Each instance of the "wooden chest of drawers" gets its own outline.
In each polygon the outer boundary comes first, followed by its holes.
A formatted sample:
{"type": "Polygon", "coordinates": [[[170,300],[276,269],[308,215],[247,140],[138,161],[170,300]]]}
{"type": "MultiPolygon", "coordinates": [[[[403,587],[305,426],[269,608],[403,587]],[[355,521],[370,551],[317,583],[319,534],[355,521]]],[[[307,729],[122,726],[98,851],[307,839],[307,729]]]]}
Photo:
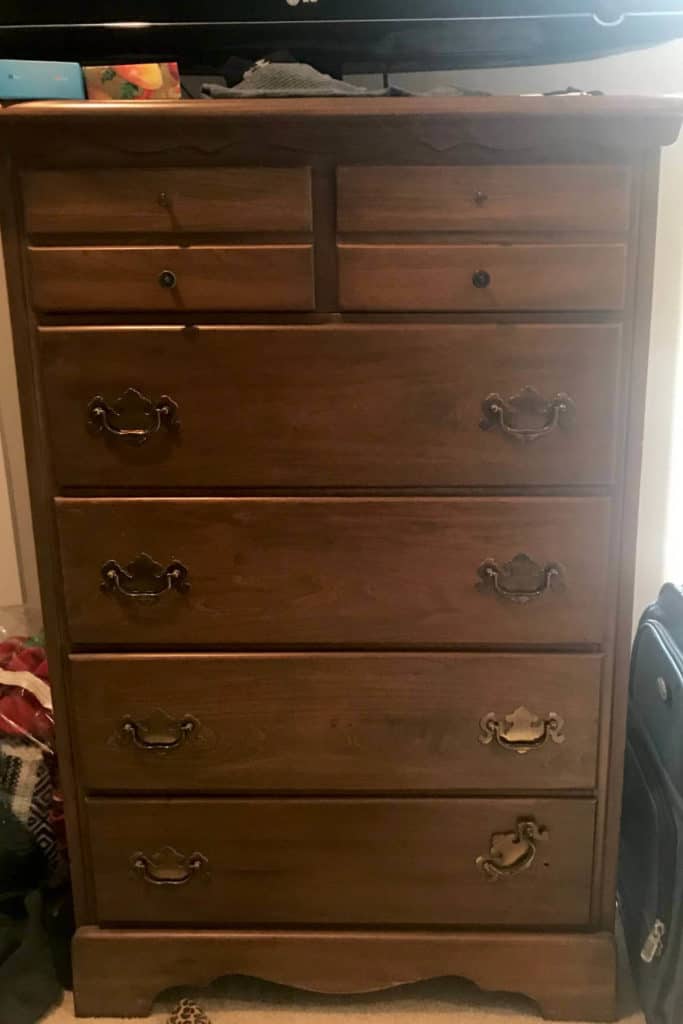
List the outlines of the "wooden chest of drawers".
{"type": "Polygon", "coordinates": [[[525,992],[553,1017],[611,1019],[615,1003],[615,876],[634,550],[659,147],[676,139],[681,112],[678,103],[587,98],[111,104],[32,104],[3,112],[5,246],[57,710],[78,923],[74,952],[77,1008],[82,1015],[142,1015],[164,988],[238,972],[329,993],[366,991],[445,974],[462,974],[483,987],[525,992]]]}

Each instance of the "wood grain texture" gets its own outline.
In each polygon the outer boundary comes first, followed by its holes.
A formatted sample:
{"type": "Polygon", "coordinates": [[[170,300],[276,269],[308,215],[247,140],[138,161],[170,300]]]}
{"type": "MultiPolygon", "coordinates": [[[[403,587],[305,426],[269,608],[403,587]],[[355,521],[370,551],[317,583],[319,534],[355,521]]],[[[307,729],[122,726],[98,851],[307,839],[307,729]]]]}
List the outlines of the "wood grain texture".
{"type": "MultiPolygon", "coordinates": [[[[261,99],[189,104],[185,101],[156,101],[150,111],[124,101],[99,103],[52,101],[15,104],[4,112],[2,128],[18,146],[23,128],[56,132],[65,128],[99,128],[108,138],[113,128],[135,134],[136,129],[163,131],[164,127],[186,130],[197,124],[207,129],[237,128],[245,123],[258,134],[267,123],[277,121],[298,130],[302,122],[316,127],[325,121],[351,128],[354,124],[367,145],[367,128],[374,123],[403,125],[464,122],[490,126],[499,136],[505,124],[537,130],[537,142],[549,143],[579,127],[585,144],[602,137],[603,144],[625,151],[673,144],[680,131],[683,103],[679,97],[647,96],[600,96],[572,97],[570,104],[561,96],[485,96],[411,97],[368,97],[361,106],[354,97],[280,99],[264,103],[261,99]]],[[[47,147],[45,135],[40,141],[47,147]]]]}
{"type": "Polygon", "coordinates": [[[497,163],[606,163],[639,157],[646,148],[671,144],[679,135],[682,105],[680,99],[639,97],[575,97],[568,103],[565,97],[384,97],[359,104],[355,98],[336,97],[332,99],[252,100],[224,103],[155,102],[153,107],[127,103],[52,103],[17,104],[3,112],[0,133],[17,166],[23,170],[54,168],[131,168],[205,164],[209,166],[291,163],[293,152],[312,154],[331,169],[337,164],[490,164],[493,153],[497,163]]]}
{"type": "Polygon", "coordinates": [[[592,789],[596,778],[598,712],[603,658],[591,655],[442,654],[444,655],[157,655],[144,656],[72,655],[69,688],[74,717],[81,777],[85,788],[112,791],[332,791],[436,791],[592,789]],[[481,719],[494,711],[502,720],[523,705],[544,720],[551,712],[562,716],[564,743],[549,742],[523,755],[482,741],[481,719]],[[199,724],[194,737],[171,752],[142,750],[120,735],[124,719],[144,724],[159,708],[180,723],[189,713],[199,724]]]}
{"type": "Polygon", "coordinates": [[[630,168],[617,165],[533,166],[491,166],[452,167],[356,166],[338,168],[338,227],[341,232],[474,231],[623,231],[628,228],[630,217],[630,168]]]}
{"type": "Polygon", "coordinates": [[[379,244],[375,245],[341,244],[339,248],[340,308],[351,311],[492,311],[620,310],[624,304],[626,277],[626,247],[620,244],[524,245],[433,245],[379,244]],[[492,280],[488,287],[474,287],[473,274],[486,271],[492,280]]]}
{"type": "MultiPolygon", "coordinates": [[[[614,325],[341,325],[313,327],[244,327],[186,329],[44,329],[39,332],[43,381],[58,484],[85,487],[357,487],[583,485],[610,483],[614,478],[618,373],[621,356],[621,331],[614,325]],[[142,447],[91,430],[86,409],[97,394],[112,404],[132,386],[154,401],[167,394],[179,404],[180,431],[161,431],[142,447]],[[573,421],[529,444],[504,435],[500,429],[482,430],[482,403],[494,391],[507,398],[532,385],[548,401],[562,392],[572,397],[576,411],[573,421]]],[[[540,416],[531,422],[540,428],[547,418],[540,416]]]]}
{"type": "Polygon", "coordinates": [[[126,311],[147,310],[179,313],[186,310],[310,310],[315,308],[312,247],[307,245],[193,247],[30,248],[28,254],[33,302],[39,311],[126,311]],[[165,271],[171,271],[178,279],[175,287],[161,287],[159,277],[165,271]]]}
{"type": "Polygon", "coordinates": [[[469,979],[483,989],[524,993],[535,1001],[547,1019],[609,1021],[616,1019],[616,963],[614,939],[610,934],[561,933],[533,934],[488,931],[444,932],[196,931],[105,930],[81,927],[74,940],[75,993],[77,1013],[82,1016],[113,1014],[123,1016],[149,1015],[154,997],[179,983],[205,987],[221,975],[251,975],[281,984],[329,994],[377,991],[433,977],[458,975],[469,979]]]}
{"type": "Polygon", "coordinates": [[[219,926],[261,924],[373,925],[428,925],[581,926],[588,922],[595,804],[590,800],[509,799],[293,800],[106,800],[89,798],[87,806],[99,924],[133,923],[219,926]],[[528,870],[493,883],[476,865],[477,857],[489,855],[493,832],[514,832],[519,819],[533,819],[549,833],[528,870]],[[138,851],[149,858],[167,845],[186,856],[199,851],[208,861],[208,874],[179,887],[151,884],[131,870],[131,859],[138,851]]]}
{"type": "Polygon", "coordinates": [[[505,644],[601,644],[604,634],[610,504],[607,499],[500,498],[496,499],[57,499],[57,509],[66,604],[72,641],[79,644],[272,645],[351,646],[505,644]],[[188,568],[191,588],[185,595],[173,592],[151,605],[100,591],[101,566],[112,558],[124,566],[144,551],[164,567],[177,558],[188,568]],[[492,557],[502,564],[525,551],[540,565],[561,562],[567,585],[523,606],[478,588],[480,564],[492,557]]]}
{"type": "MultiPolygon", "coordinates": [[[[344,871],[380,864],[382,885],[370,894],[366,932],[82,930],[76,943],[77,1000],[82,1012],[141,1012],[160,989],[236,971],[325,991],[360,991],[446,973],[462,973],[487,987],[526,991],[556,1018],[606,1018],[614,1013],[614,954],[611,930],[630,619],[629,610],[656,185],[651,147],[675,140],[683,111],[680,99],[466,97],[177,104],[28,104],[2,112],[0,132],[10,165],[3,213],[47,614],[80,925],[97,919],[91,846],[85,834],[87,746],[72,693],[84,691],[90,720],[101,736],[122,695],[136,695],[140,714],[162,687],[159,663],[187,662],[185,677],[166,671],[164,695],[201,697],[219,730],[260,715],[281,773],[333,776],[341,736],[361,736],[357,781],[387,781],[430,704],[459,737],[479,695],[514,695],[544,658],[585,665],[594,656],[547,653],[587,646],[603,653],[596,787],[542,792],[530,776],[520,792],[511,786],[513,766],[494,790],[410,790],[406,753],[398,791],[295,790],[287,796],[301,807],[384,803],[404,815],[408,806],[550,805],[568,830],[577,807],[592,806],[590,838],[575,849],[583,825],[560,837],[569,871],[588,861],[586,882],[534,890],[545,924],[483,932],[476,918],[461,931],[382,932],[373,898],[395,913],[397,891],[418,909],[418,893],[431,886],[429,913],[456,914],[435,894],[450,887],[467,830],[447,814],[440,860],[436,822],[409,835],[414,848],[434,834],[417,887],[391,887],[394,854],[406,878],[416,871],[396,826],[389,855],[375,855],[383,836],[366,826],[348,861],[332,825],[301,832],[310,855],[331,844],[344,871]],[[302,206],[272,200],[239,208],[245,222],[202,221],[203,196],[183,191],[182,236],[124,218],[93,224],[85,177],[96,172],[144,178],[193,169],[221,181],[225,170],[290,168],[293,160],[313,170],[311,250],[308,228],[278,228],[302,206]],[[175,447],[119,455],[97,435],[88,449],[76,411],[99,368],[117,382],[134,370],[147,387],[150,352],[181,393],[185,353],[184,427],[175,447]],[[574,380],[581,414],[574,429],[593,431],[574,449],[568,432],[511,453],[491,431],[489,455],[462,425],[481,403],[458,395],[484,383],[488,363],[516,391],[521,370],[560,390],[556,375],[574,380]],[[405,168],[432,184],[491,176],[490,214],[508,223],[459,227],[464,193],[441,187],[444,217],[436,219],[433,194],[412,198],[406,212],[377,195],[376,210],[360,210],[373,235],[337,223],[336,169],[405,168]],[[36,333],[29,295],[29,252],[19,178],[45,171],[80,175],[79,232],[71,235],[54,204],[35,240],[75,260],[54,294],[68,303],[38,309],[41,321],[66,330],[36,333]],[[132,252],[209,250],[217,232],[228,233],[246,279],[203,264],[191,301],[148,307],[149,289],[116,260],[98,275],[79,256],[128,241],[132,252]],[[148,548],[157,559],[190,558],[193,589],[133,610],[99,592],[101,561],[116,556],[123,563],[148,548]],[[565,559],[570,586],[522,608],[475,589],[478,548],[501,561],[524,549],[539,561],[565,559]],[[498,274],[471,306],[464,278],[454,294],[446,252],[500,253],[498,274]],[[453,455],[490,498],[358,498],[358,494],[442,487],[453,455]],[[340,240],[385,261],[355,280],[353,299],[381,304],[340,309],[337,265],[340,240]],[[197,649],[210,665],[268,664],[229,700],[212,666],[212,687],[202,690],[197,649]],[[267,271],[265,285],[247,253],[283,249],[307,252],[305,270],[267,271]],[[451,683],[445,673],[471,647],[506,667],[496,677],[474,668],[451,683]],[[292,730],[275,731],[274,716],[291,725],[294,706],[284,706],[284,686],[299,702],[305,736],[290,755],[292,730]],[[520,166],[536,166],[538,206],[529,210],[528,187],[503,191],[520,166]],[[606,167],[621,168],[611,189],[605,176],[570,222],[581,184],[606,167]],[[162,495],[211,491],[252,495],[231,501],[159,500],[162,495]],[[555,931],[572,891],[571,912],[583,915],[579,934],[555,931]],[[109,653],[76,657],[78,680],[64,665],[70,642],[109,653]],[[544,319],[558,322],[542,343],[519,321],[544,319]],[[133,330],[133,325],[219,325],[216,331],[133,330]],[[340,672],[337,666],[374,660],[394,673],[340,672]],[[98,501],[108,489],[149,496],[142,500],[98,501]],[[550,194],[554,174],[566,177],[565,206],[550,194]],[[85,501],[51,503],[63,488],[73,486],[85,501]],[[259,500],[256,494],[308,493],[308,499],[259,500]],[[574,498],[530,497],[547,484],[574,498]],[[266,228],[251,226],[268,204],[276,220],[266,228]],[[632,193],[627,223],[619,195],[627,179],[632,193]],[[308,676],[289,668],[298,657],[318,667],[308,676]],[[248,427],[239,422],[239,395],[249,398],[248,427]],[[334,499],[311,499],[312,478],[334,499]],[[388,264],[386,252],[407,253],[405,266],[388,264]],[[117,660],[126,647],[157,653],[117,660]],[[95,667],[108,697],[99,704],[95,667]],[[121,351],[106,347],[106,323],[121,351]],[[535,254],[525,268],[520,241],[535,254]],[[334,738],[324,731],[339,708],[334,738]],[[223,461],[219,484],[209,475],[223,461]]],[[[588,778],[589,679],[556,668],[532,693],[563,698],[585,744],[580,766],[569,745],[513,756],[520,772],[546,756],[555,780],[588,778]]],[[[286,791],[209,788],[225,767],[209,759],[196,763],[207,781],[201,829],[209,830],[214,806],[252,808],[244,858],[253,839],[264,857],[271,834],[292,851],[291,832],[262,830],[256,813],[286,791]]],[[[125,800],[125,805],[162,808],[162,822],[192,793],[158,786],[155,800],[125,800]]],[[[343,915],[366,899],[351,885],[335,887],[326,910],[343,915]]],[[[433,786],[449,775],[433,744],[418,765],[433,786]]],[[[126,836],[108,817],[122,803],[100,791],[104,835],[126,836]]],[[[477,745],[479,782],[506,751],[477,745]]],[[[257,770],[242,756],[249,728],[243,724],[235,749],[242,780],[257,770]]],[[[264,902],[262,877],[246,872],[256,907],[264,902]]],[[[117,861],[109,875],[126,893],[133,881],[117,861]]],[[[313,871],[330,873],[334,862],[319,855],[313,871]]],[[[104,899],[121,913],[104,874],[104,899]]],[[[311,877],[305,854],[289,863],[311,877]]],[[[140,816],[141,828],[157,827],[160,819],[140,816]]],[[[130,786],[145,776],[129,767],[130,786]]]]}
{"type": "Polygon", "coordinates": [[[22,180],[26,228],[29,234],[72,234],[80,232],[134,234],[142,232],[180,234],[187,232],[304,232],[312,230],[312,210],[310,169],[306,167],[231,167],[214,168],[167,167],[157,170],[139,168],[123,174],[118,170],[37,171],[26,174],[22,180]]]}

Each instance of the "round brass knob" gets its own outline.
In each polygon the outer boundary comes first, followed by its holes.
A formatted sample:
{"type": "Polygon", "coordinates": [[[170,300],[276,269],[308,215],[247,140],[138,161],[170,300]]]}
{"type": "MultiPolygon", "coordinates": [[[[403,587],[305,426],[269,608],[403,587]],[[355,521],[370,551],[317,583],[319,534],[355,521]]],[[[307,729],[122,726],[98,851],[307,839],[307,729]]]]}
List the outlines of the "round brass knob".
{"type": "Polygon", "coordinates": [[[159,283],[161,287],[171,289],[175,287],[177,283],[177,279],[175,273],[169,270],[163,270],[159,276],[159,283]]]}
{"type": "Polygon", "coordinates": [[[476,205],[481,207],[487,202],[489,198],[487,194],[481,191],[476,191],[474,195],[474,201],[476,205]]]}
{"type": "Polygon", "coordinates": [[[473,286],[479,289],[487,288],[491,283],[491,274],[485,270],[477,270],[472,277],[473,286]]]}
{"type": "Polygon", "coordinates": [[[161,207],[168,208],[170,205],[170,199],[168,193],[163,191],[158,194],[158,202],[161,207]]]}

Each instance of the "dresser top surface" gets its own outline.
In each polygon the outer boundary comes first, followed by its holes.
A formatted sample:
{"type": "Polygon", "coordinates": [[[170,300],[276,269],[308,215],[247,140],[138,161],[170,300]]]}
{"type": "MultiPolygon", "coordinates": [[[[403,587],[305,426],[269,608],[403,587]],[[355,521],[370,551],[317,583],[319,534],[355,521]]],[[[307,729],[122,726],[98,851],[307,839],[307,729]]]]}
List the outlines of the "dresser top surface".
{"type": "Polygon", "coordinates": [[[384,152],[384,162],[404,162],[409,156],[416,157],[420,145],[443,154],[461,142],[498,152],[531,149],[562,152],[570,162],[577,152],[624,153],[653,150],[676,142],[683,117],[683,97],[569,96],[434,96],[430,97],[314,97],[132,102],[43,101],[12,105],[0,111],[0,135],[10,153],[36,166],[55,166],[97,160],[96,148],[110,149],[115,140],[134,139],[144,148],[154,145],[177,147],[181,139],[188,146],[204,146],[229,128],[234,134],[224,140],[229,147],[257,142],[264,148],[279,146],[289,150],[316,151],[348,155],[350,144],[359,159],[384,152]]]}
{"type": "Polygon", "coordinates": [[[132,121],[165,119],[220,122],[241,117],[325,118],[368,117],[421,117],[486,118],[490,117],[619,119],[632,118],[683,119],[683,96],[606,96],[560,95],[554,96],[493,95],[483,96],[331,97],[251,98],[212,100],[151,101],[146,103],[74,101],[39,101],[16,104],[5,108],[0,118],[0,125],[27,121],[82,120],[132,121]]]}

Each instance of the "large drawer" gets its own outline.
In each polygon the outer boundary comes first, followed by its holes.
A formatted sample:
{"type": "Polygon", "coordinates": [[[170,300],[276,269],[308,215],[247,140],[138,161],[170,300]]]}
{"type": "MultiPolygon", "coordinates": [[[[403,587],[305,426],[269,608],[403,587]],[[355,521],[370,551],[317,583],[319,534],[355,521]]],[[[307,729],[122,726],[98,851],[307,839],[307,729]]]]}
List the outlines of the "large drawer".
{"type": "Polygon", "coordinates": [[[170,486],[303,487],[607,484],[614,480],[621,332],[616,325],[346,325],[329,326],[123,329],[49,328],[39,331],[42,370],[56,478],[61,486],[166,487],[170,486]],[[157,409],[170,399],[177,407],[172,417],[159,417],[157,409]]]}
{"type": "Polygon", "coordinates": [[[338,227],[341,232],[395,232],[510,231],[620,232],[628,228],[630,220],[630,167],[615,165],[578,165],[515,166],[495,165],[451,166],[348,166],[338,168],[338,227]]]}
{"type": "Polygon", "coordinates": [[[98,923],[103,924],[245,925],[272,924],[424,925],[581,926],[589,922],[595,804],[590,800],[369,799],[365,800],[90,800],[86,801],[98,923]],[[498,879],[492,861],[502,864],[498,879]]]}
{"type": "Polygon", "coordinates": [[[66,606],[72,642],[89,644],[332,645],[598,644],[604,641],[610,501],[602,498],[481,498],[469,499],[377,498],[143,499],[56,499],[66,606]],[[152,602],[135,595],[164,591],[152,602]]]}
{"type": "Polygon", "coordinates": [[[350,311],[576,311],[620,310],[624,305],[626,274],[626,246],[621,244],[529,245],[430,245],[342,244],[338,247],[340,303],[342,309],[350,311]]]}
{"type": "Polygon", "coordinates": [[[312,210],[310,168],[304,167],[254,167],[96,169],[59,171],[37,171],[24,174],[22,180],[26,226],[29,234],[111,233],[115,234],[245,232],[309,232],[312,228],[312,210]]]}
{"type": "Polygon", "coordinates": [[[338,791],[408,792],[591,789],[595,784],[602,657],[594,655],[459,654],[121,655],[75,655],[70,658],[70,693],[81,779],[85,788],[109,791],[338,791]]]}
{"type": "Polygon", "coordinates": [[[41,311],[163,311],[173,313],[188,310],[312,310],[315,306],[312,245],[262,245],[258,246],[122,247],[92,248],[32,247],[27,250],[34,306],[41,311]]]}

